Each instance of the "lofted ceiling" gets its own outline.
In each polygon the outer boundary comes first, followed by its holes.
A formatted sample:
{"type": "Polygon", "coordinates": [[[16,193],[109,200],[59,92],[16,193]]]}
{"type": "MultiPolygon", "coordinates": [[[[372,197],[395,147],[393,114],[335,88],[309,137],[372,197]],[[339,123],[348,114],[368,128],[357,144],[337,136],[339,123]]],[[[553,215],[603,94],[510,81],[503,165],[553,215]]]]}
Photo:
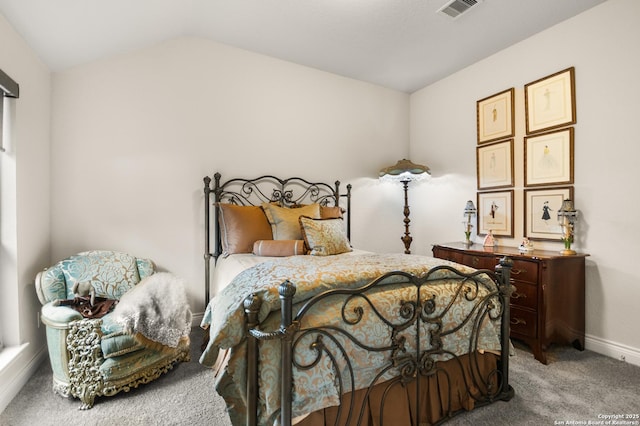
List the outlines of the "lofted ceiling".
{"type": "Polygon", "coordinates": [[[201,37],[303,65],[410,93],[594,6],[606,0],[481,0],[466,12],[454,19],[437,11],[451,0],[89,0],[0,0],[0,12],[52,70],[57,71],[120,53],[142,48],[181,36],[201,37]]]}

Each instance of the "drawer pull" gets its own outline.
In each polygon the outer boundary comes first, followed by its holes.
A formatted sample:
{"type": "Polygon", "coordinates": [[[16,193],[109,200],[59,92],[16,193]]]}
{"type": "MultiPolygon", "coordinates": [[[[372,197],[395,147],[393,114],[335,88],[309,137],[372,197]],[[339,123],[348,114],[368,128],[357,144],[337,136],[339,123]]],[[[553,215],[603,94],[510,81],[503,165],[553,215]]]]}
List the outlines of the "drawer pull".
{"type": "Polygon", "coordinates": [[[512,268],[511,273],[511,275],[518,275],[524,272],[526,272],[525,270],[512,268]]]}
{"type": "Polygon", "coordinates": [[[519,293],[515,291],[514,291],[511,296],[511,299],[515,299],[526,298],[527,296],[527,295],[523,293],[519,293]]]}
{"type": "Polygon", "coordinates": [[[513,325],[526,325],[526,321],[524,319],[518,318],[511,318],[510,322],[512,326],[513,325]]]}

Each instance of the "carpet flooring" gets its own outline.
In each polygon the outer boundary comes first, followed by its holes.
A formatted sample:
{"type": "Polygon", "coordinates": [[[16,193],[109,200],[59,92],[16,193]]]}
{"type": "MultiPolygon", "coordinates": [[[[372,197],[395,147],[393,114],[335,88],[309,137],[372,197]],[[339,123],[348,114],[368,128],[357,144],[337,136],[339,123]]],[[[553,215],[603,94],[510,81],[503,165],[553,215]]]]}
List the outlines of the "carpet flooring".
{"type": "MultiPolygon", "coordinates": [[[[587,351],[581,352],[569,347],[553,347],[549,354],[549,366],[536,361],[527,349],[516,344],[516,354],[511,358],[510,379],[515,391],[515,397],[509,402],[501,401],[455,417],[447,425],[546,425],[607,424],[604,416],[621,415],[638,416],[640,412],[640,367],[587,351]]],[[[196,425],[230,426],[224,402],[214,391],[212,372],[198,364],[201,333],[195,328],[192,334],[191,361],[179,365],[160,379],[131,391],[111,397],[97,398],[94,408],[84,411],[78,410],[79,400],[61,398],[51,392],[51,370],[48,362],[43,363],[21,391],[0,415],[0,426],[23,426],[40,425],[45,426],[196,425]]],[[[613,419],[609,424],[640,425],[639,418],[633,419],[613,419]]]]}

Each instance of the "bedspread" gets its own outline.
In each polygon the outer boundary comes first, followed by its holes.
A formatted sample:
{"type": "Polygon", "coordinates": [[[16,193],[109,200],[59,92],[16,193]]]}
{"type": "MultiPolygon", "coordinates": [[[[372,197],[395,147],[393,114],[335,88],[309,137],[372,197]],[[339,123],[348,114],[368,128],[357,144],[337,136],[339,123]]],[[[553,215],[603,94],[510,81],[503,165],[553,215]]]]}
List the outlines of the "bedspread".
{"type": "MultiPolygon", "coordinates": [[[[267,261],[243,271],[211,301],[205,313],[202,325],[210,329],[210,340],[199,361],[204,365],[213,367],[220,349],[229,349],[223,370],[217,372],[216,387],[232,409],[230,413],[233,424],[241,424],[246,397],[245,350],[246,326],[242,301],[252,292],[263,299],[259,315],[261,327],[266,330],[278,329],[280,314],[268,315],[280,308],[278,286],[287,279],[295,284],[294,310],[304,301],[327,290],[335,288],[357,288],[389,272],[401,270],[421,277],[435,266],[447,264],[469,274],[473,269],[431,257],[399,254],[364,254],[356,256],[299,256],[267,261]]],[[[300,415],[338,403],[340,390],[334,368],[328,359],[305,371],[294,369],[295,390],[293,405],[293,415],[300,415]]],[[[262,341],[260,345],[260,424],[271,424],[279,409],[280,386],[279,379],[280,346],[278,341],[262,341]]],[[[441,328],[454,330],[443,342],[443,349],[457,355],[468,353],[471,326],[456,328],[473,307],[465,298],[457,296],[457,301],[442,319],[441,328]]],[[[411,285],[401,284],[393,286],[385,286],[372,292],[370,301],[355,299],[353,308],[358,304],[373,304],[392,321],[402,321],[398,314],[400,301],[415,300],[415,288],[411,285]]],[[[387,354],[380,352],[366,352],[350,344],[349,339],[338,340],[345,345],[358,372],[354,387],[358,389],[370,384],[387,354]]],[[[450,271],[441,270],[432,278],[443,278],[423,289],[419,298],[434,298],[440,311],[454,299],[458,285],[450,271]]],[[[384,327],[375,315],[368,315],[350,332],[368,346],[379,346],[389,341],[390,331],[384,327]]],[[[318,314],[308,318],[309,324],[332,325],[341,319],[341,307],[333,305],[330,299],[325,299],[315,310],[318,314]]],[[[488,324],[479,337],[478,348],[498,352],[500,348],[499,322],[488,324]]],[[[310,363],[315,355],[308,352],[295,355],[300,364],[310,363]]],[[[429,342],[429,330],[424,328],[422,341],[429,342]]],[[[481,285],[477,293],[486,294],[492,290],[481,285]]],[[[379,380],[389,379],[394,372],[390,371],[379,380]]],[[[448,359],[445,355],[433,360],[448,359]]],[[[350,390],[347,385],[342,391],[350,390]]]]}

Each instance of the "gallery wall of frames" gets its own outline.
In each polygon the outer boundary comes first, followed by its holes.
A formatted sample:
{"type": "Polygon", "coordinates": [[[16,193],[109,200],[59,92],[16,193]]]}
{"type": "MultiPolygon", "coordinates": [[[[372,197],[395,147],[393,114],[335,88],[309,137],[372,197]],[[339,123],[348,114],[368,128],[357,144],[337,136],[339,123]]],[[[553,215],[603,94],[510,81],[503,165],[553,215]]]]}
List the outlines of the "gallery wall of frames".
{"type": "Polygon", "coordinates": [[[575,91],[575,67],[570,67],[524,85],[525,117],[515,117],[514,98],[515,88],[510,88],[477,101],[477,135],[476,158],[477,180],[477,235],[486,235],[490,232],[497,237],[514,237],[514,215],[523,215],[524,231],[523,236],[531,240],[561,241],[562,231],[556,216],[565,199],[574,199],[574,126],[576,122],[575,91]],[[524,198],[522,212],[514,211],[514,195],[515,189],[514,161],[518,161],[524,173],[522,193],[524,198]],[[526,135],[520,140],[514,140],[516,119],[525,121],[526,135]],[[516,143],[523,144],[522,158],[514,159],[514,147],[516,143]]]}

